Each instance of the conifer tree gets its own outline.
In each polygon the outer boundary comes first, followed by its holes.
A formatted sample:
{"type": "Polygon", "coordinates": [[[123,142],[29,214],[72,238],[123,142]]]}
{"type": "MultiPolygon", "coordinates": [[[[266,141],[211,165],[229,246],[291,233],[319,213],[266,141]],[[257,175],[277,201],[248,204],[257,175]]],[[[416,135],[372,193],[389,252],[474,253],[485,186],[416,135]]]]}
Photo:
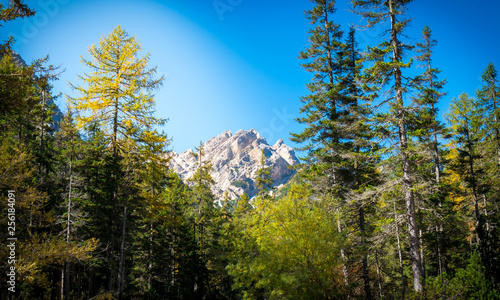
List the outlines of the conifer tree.
{"type": "Polygon", "coordinates": [[[215,197],[211,190],[214,181],[211,175],[212,164],[206,160],[203,146],[200,141],[200,145],[197,149],[197,153],[192,153],[197,160],[197,168],[194,174],[189,180],[193,185],[190,197],[191,206],[190,217],[194,229],[196,261],[195,265],[194,282],[193,291],[197,298],[202,297],[211,293],[214,286],[210,285],[210,280],[213,275],[211,262],[212,263],[215,251],[217,244],[218,230],[216,221],[218,217],[219,212],[215,206],[215,197]]]}
{"type": "Polygon", "coordinates": [[[263,149],[261,152],[261,156],[259,168],[256,173],[255,185],[258,190],[258,196],[263,199],[269,198],[269,193],[272,192],[273,187],[273,183],[271,177],[271,171],[272,173],[271,167],[266,167],[266,159],[267,157],[263,149]]]}
{"type": "Polygon", "coordinates": [[[429,141],[429,145],[431,149],[434,162],[434,167],[435,181],[437,185],[441,184],[441,167],[438,136],[443,129],[443,125],[438,122],[437,117],[437,110],[436,105],[441,98],[446,94],[441,91],[446,81],[444,80],[438,81],[438,75],[442,72],[433,66],[432,53],[433,55],[433,48],[437,45],[437,41],[432,38],[432,32],[427,25],[422,31],[423,37],[422,36],[423,43],[416,43],[417,51],[420,55],[416,58],[422,62],[425,69],[424,73],[415,79],[418,83],[417,88],[419,91],[417,102],[421,107],[419,119],[426,124],[419,124],[424,131],[427,127],[429,131],[424,134],[429,141]]]}
{"type": "Polygon", "coordinates": [[[486,187],[483,196],[483,212],[485,220],[487,241],[486,242],[489,254],[489,265],[486,269],[488,275],[492,276],[497,286],[500,281],[500,265],[499,261],[500,247],[500,230],[499,226],[493,224],[499,224],[500,216],[499,204],[500,188],[500,111],[499,103],[500,86],[496,69],[493,63],[489,63],[481,77],[484,83],[482,87],[476,92],[482,112],[484,122],[483,133],[484,137],[481,146],[483,157],[482,167],[484,170],[484,187],[486,187]]]}
{"type": "MultiPolygon", "coordinates": [[[[135,160],[125,159],[124,152],[128,155],[139,152],[145,145],[151,146],[156,143],[166,145],[167,140],[165,135],[157,132],[157,126],[163,125],[166,120],[155,117],[155,101],[152,92],[160,86],[163,78],[155,78],[156,68],[148,69],[149,53],[141,57],[141,47],[136,38],[129,35],[118,25],[110,35],[102,37],[98,46],[92,45],[89,49],[90,59],[82,58],[82,63],[92,71],[79,77],[84,85],[72,85],[72,88],[80,95],[69,98],[71,107],[76,113],[76,123],[80,129],[90,124],[96,124],[109,144],[113,157],[114,169],[119,170],[122,158],[126,164],[135,160]]],[[[132,195],[124,194],[119,188],[120,178],[116,170],[110,174],[115,185],[111,187],[112,206],[119,204],[123,208],[119,262],[116,287],[118,298],[122,299],[125,273],[125,260],[124,251],[126,235],[127,199],[132,195]],[[119,199],[120,193],[124,198],[119,199]]],[[[130,174],[135,169],[131,166],[126,166],[125,174],[130,174]]]]}
{"type": "Polygon", "coordinates": [[[489,264],[489,255],[486,245],[486,237],[484,219],[480,210],[480,202],[483,196],[484,189],[481,178],[484,171],[480,167],[481,154],[478,148],[481,141],[481,130],[483,126],[483,121],[480,109],[477,100],[468,96],[465,92],[457,98],[453,100],[450,108],[450,112],[447,117],[452,126],[454,143],[458,151],[458,156],[451,166],[458,174],[462,176],[467,191],[465,196],[472,200],[474,220],[475,238],[484,265],[488,270],[489,264]]]}
{"type": "MultiPolygon", "coordinates": [[[[337,230],[341,233],[345,228],[355,228],[361,232],[356,239],[364,245],[366,238],[365,199],[363,194],[366,189],[366,178],[374,174],[373,135],[369,122],[370,109],[368,105],[370,98],[359,88],[359,79],[361,68],[360,57],[355,36],[355,30],[351,27],[344,43],[341,39],[343,34],[338,24],[332,22],[335,1],[312,1],[317,5],[306,14],[315,27],[310,30],[310,38],[311,46],[305,51],[301,53],[300,58],[306,61],[303,66],[306,70],[314,73],[313,83],[307,84],[311,94],[302,98],[303,106],[300,112],[305,115],[296,120],[301,123],[306,124],[306,128],[299,134],[292,134],[292,140],[301,143],[307,143],[299,150],[309,150],[307,159],[309,166],[304,174],[311,182],[318,195],[332,204],[331,211],[339,214],[337,230]],[[359,221],[353,224],[352,219],[359,221]],[[352,207],[347,203],[355,203],[352,207]]],[[[363,263],[362,274],[365,297],[371,298],[367,257],[366,252],[361,259],[363,263]]],[[[344,248],[341,252],[343,258],[345,281],[349,284],[349,260],[344,248]]]]}
{"type": "Polygon", "coordinates": [[[481,105],[485,111],[485,115],[487,116],[487,132],[484,134],[493,136],[493,142],[497,164],[500,165],[500,105],[499,101],[500,95],[500,86],[497,72],[493,63],[489,63],[481,76],[484,84],[477,92],[478,99],[481,99],[481,105]]]}
{"type": "Polygon", "coordinates": [[[342,114],[340,110],[341,105],[340,88],[336,80],[341,67],[336,58],[342,47],[340,25],[333,22],[332,16],[335,12],[335,1],[320,0],[311,2],[316,4],[314,8],[305,13],[313,27],[309,32],[310,45],[305,51],[301,52],[299,58],[304,61],[302,65],[307,71],[314,73],[313,81],[306,86],[311,94],[300,99],[304,104],[300,112],[306,115],[296,120],[308,126],[300,133],[292,135],[292,140],[299,143],[308,143],[299,150],[308,150],[307,162],[317,164],[319,174],[325,172],[329,174],[330,181],[318,185],[318,191],[335,190],[342,183],[337,179],[340,167],[338,154],[340,137],[338,120],[342,114]]]}
{"type": "Polygon", "coordinates": [[[410,245],[410,253],[412,268],[414,290],[418,292],[422,291],[422,283],[423,273],[420,255],[419,226],[417,220],[413,187],[413,173],[410,163],[411,159],[410,144],[407,131],[407,125],[410,114],[404,102],[405,95],[408,91],[409,82],[404,82],[408,77],[403,76],[403,70],[411,66],[412,61],[404,62],[405,52],[413,47],[403,42],[403,33],[410,20],[404,17],[406,6],[413,0],[390,0],[386,1],[372,0],[353,0],[354,10],[367,19],[367,28],[380,24],[389,23],[389,28],[386,33],[387,38],[376,47],[369,47],[365,59],[373,63],[371,67],[365,70],[365,77],[371,89],[380,94],[386,91],[390,94],[382,103],[388,103],[390,112],[381,116],[385,124],[391,124],[387,131],[397,140],[402,172],[403,191],[406,206],[410,245]],[[387,90],[380,90],[383,86],[387,90]]]}
{"type": "Polygon", "coordinates": [[[152,92],[161,86],[163,78],[155,78],[156,68],[148,69],[149,53],[141,57],[142,48],[136,38],[127,33],[119,25],[108,35],[101,38],[98,46],[92,45],[89,49],[90,59],[82,58],[83,64],[91,70],[90,74],[81,75],[77,78],[83,81],[83,85],[70,85],[80,96],[69,97],[71,107],[76,113],[75,120],[80,129],[91,123],[97,123],[110,143],[112,152],[116,155],[121,151],[122,144],[128,139],[134,140],[137,144],[166,141],[165,136],[157,133],[155,127],[164,125],[166,120],[155,117],[155,100],[152,92]]]}
{"type": "MultiPolygon", "coordinates": [[[[62,234],[66,242],[75,241],[82,241],[82,236],[78,229],[85,225],[86,213],[82,211],[83,201],[84,196],[81,177],[77,171],[82,158],[82,152],[81,148],[82,144],[81,138],[74,124],[71,111],[68,111],[61,121],[59,130],[56,132],[54,145],[57,152],[56,157],[57,166],[56,173],[56,183],[58,188],[59,196],[63,201],[59,208],[62,211],[59,217],[59,221],[62,225],[63,230],[62,234]]],[[[70,287],[70,262],[65,262],[63,267],[61,279],[61,298],[69,297],[70,287]]]]}
{"type": "Polygon", "coordinates": [[[418,159],[421,163],[414,170],[419,173],[420,182],[414,182],[421,187],[417,196],[419,209],[417,213],[421,224],[420,233],[422,271],[425,278],[425,262],[424,253],[428,252],[431,256],[436,252],[437,268],[438,274],[443,273],[443,257],[444,251],[443,220],[445,216],[443,205],[445,190],[442,183],[443,171],[443,160],[438,137],[444,133],[445,128],[437,119],[438,110],[436,106],[445,94],[442,90],[447,80],[439,80],[438,76],[442,72],[433,65],[433,54],[437,41],[433,39],[431,29],[427,25],[422,32],[422,42],[416,44],[417,60],[422,62],[422,66],[425,70],[422,75],[415,77],[415,83],[418,93],[415,98],[416,110],[415,117],[409,130],[409,135],[415,136],[419,142],[415,142],[418,159]],[[427,231],[433,238],[424,245],[422,237],[426,234],[422,228],[427,227],[427,231]],[[433,243],[436,243],[437,251],[429,251],[425,247],[434,247],[433,243]],[[430,225],[423,225],[424,220],[430,225]]]}

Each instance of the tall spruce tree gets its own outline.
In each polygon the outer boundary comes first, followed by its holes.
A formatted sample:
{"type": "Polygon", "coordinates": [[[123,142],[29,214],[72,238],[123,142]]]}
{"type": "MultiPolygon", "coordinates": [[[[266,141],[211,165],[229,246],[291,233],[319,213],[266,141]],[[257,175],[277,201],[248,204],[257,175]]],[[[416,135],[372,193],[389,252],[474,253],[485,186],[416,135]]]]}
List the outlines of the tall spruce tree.
{"type": "Polygon", "coordinates": [[[482,112],[484,122],[483,133],[484,138],[480,147],[483,149],[483,161],[482,166],[485,171],[484,178],[484,185],[487,189],[484,190],[483,203],[483,211],[485,220],[487,241],[486,242],[490,258],[489,265],[486,270],[493,278],[496,284],[500,283],[500,268],[499,264],[500,242],[500,229],[498,225],[500,218],[499,202],[500,190],[500,105],[500,85],[496,69],[493,63],[489,63],[481,77],[483,81],[483,86],[476,92],[482,112]]]}
{"type": "Polygon", "coordinates": [[[215,286],[211,285],[211,277],[213,273],[212,265],[217,244],[218,230],[216,220],[220,211],[215,206],[215,197],[211,190],[214,181],[211,175],[212,165],[205,157],[205,153],[201,141],[196,153],[192,153],[197,161],[197,168],[192,177],[188,179],[193,185],[190,197],[190,209],[189,216],[193,226],[194,235],[196,244],[194,249],[195,253],[194,282],[193,291],[196,298],[202,298],[212,293],[215,286]]]}
{"type": "MultiPolygon", "coordinates": [[[[343,47],[341,40],[343,32],[340,30],[340,26],[332,21],[335,10],[335,1],[329,0],[315,0],[313,9],[306,11],[306,15],[313,27],[309,32],[310,45],[305,51],[301,52],[299,58],[305,61],[302,65],[307,71],[314,73],[313,81],[306,86],[311,94],[300,99],[304,104],[300,111],[305,116],[297,118],[298,123],[306,124],[306,128],[300,133],[292,135],[292,140],[299,143],[308,143],[299,150],[308,150],[307,161],[311,166],[307,171],[319,196],[332,204],[331,211],[338,215],[343,214],[345,197],[346,190],[342,174],[344,170],[342,164],[342,153],[345,145],[342,134],[342,121],[350,116],[346,109],[348,105],[345,101],[353,101],[342,96],[344,87],[337,77],[341,76],[342,70],[341,54],[343,47]]],[[[345,249],[341,249],[341,255],[344,262],[343,270],[346,286],[350,283],[345,249]]],[[[338,222],[337,230],[342,233],[343,227],[340,218],[336,218],[338,222]]]]}
{"type": "Polygon", "coordinates": [[[451,167],[463,178],[465,189],[465,197],[472,199],[473,207],[475,239],[483,263],[488,270],[489,264],[489,255],[486,245],[486,234],[485,230],[484,217],[481,213],[480,204],[482,197],[484,197],[484,188],[482,178],[484,171],[481,167],[480,161],[482,156],[479,147],[482,137],[483,120],[477,99],[469,97],[465,92],[451,102],[450,113],[446,116],[452,127],[454,144],[458,152],[456,159],[452,163],[451,167]]]}
{"type": "Polygon", "coordinates": [[[367,27],[371,28],[377,25],[388,23],[389,27],[386,33],[386,38],[376,47],[369,47],[365,58],[373,65],[365,70],[365,77],[372,89],[378,90],[379,94],[383,92],[382,87],[390,95],[382,101],[389,104],[389,111],[383,118],[385,124],[390,124],[388,130],[397,140],[401,166],[402,166],[402,187],[406,206],[410,245],[410,252],[412,268],[414,290],[418,292],[422,291],[422,281],[423,273],[420,254],[419,226],[417,219],[413,186],[413,171],[410,164],[412,157],[407,130],[410,114],[404,102],[410,81],[408,77],[403,76],[403,70],[411,66],[412,61],[404,62],[406,51],[413,47],[403,41],[405,28],[409,25],[410,19],[404,17],[408,5],[413,0],[390,0],[386,1],[374,0],[352,0],[355,11],[367,19],[367,27]]]}
{"type": "Polygon", "coordinates": [[[433,66],[433,48],[437,45],[437,41],[432,38],[432,32],[427,25],[422,32],[422,43],[416,43],[417,51],[420,55],[416,58],[422,62],[425,69],[423,74],[416,78],[418,93],[416,102],[421,106],[419,119],[426,124],[419,124],[421,129],[426,131],[424,134],[431,151],[434,162],[434,166],[435,182],[437,185],[441,184],[442,170],[438,139],[439,134],[443,131],[443,126],[437,119],[437,109],[436,104],[445,94],[442,90],[446,80],[438,80],[438,75],[442,72],[433,66]]]}
{"type": "Polygon", "coordinates": [[[485,111],[485,115],[487,116],[487,126],[488,132],[485,134],[493,136],[493,142],[497,164],[500,165],[500,90],[500,86],[497,71],[493,63],[489,63],[481,76],[484,85],[477,91],[477,96],[481,101],[481,105],[485,111]]]}
{"type": "Polygon", "coordinates": [[[443,259],[444,251],[443,220],[445,216],[445,209],[443,205],[445,190],[442,185],[443,171],[443,159],[439,143],[440,137],[446,129],[437,119],[437,104],[445,94],[442,90],[447,80],[439,80],[438,76],[442,72],[433,65],[433,54],[437,41],[433,39],[431,29],[427,25],[422,31],[422,42],[416,44],[417,60],[421,62],[425,72],[415,78],[415,84],[418,92],[414,100],[417,110],[410,134],[417,138],[417,155],[420,162],[414,170],[419,173],[420,182],[414,183],[420,186],[418,196],[418,215],[421,225],[419,237],[421,242],[421,258],[424,277],[426,268],[424,253],[435,256],[437,261],[437,273],[442,275],[444,263],[443,259]],[[424,246],[423,235],[433,236],[424,246]],[[428,251],[427,246],[438,250],[436,251],[428,251]],[[428,225],[423,225],[424,219],[428,225]],[[426,226],[427,230],[423,230],[426,226]]]}
{"type": "Polygon", "coordinates": [[[300,112],[306,116],[296,119],[307,126],[301,133],[292,134],[292,140],[306,145],[299,150],[307,150],[309,166],[303,175],[309,179],[318,196],[328,200],[333,206],[329,209],[339,214],[337,228],[340,233],[347,228],[356,228],[356,246],[360,248],[351,251],[340,249],[344,264],[345,282],[349,285],[349,276],[350,263],[346,252],[361,253],[363,282],[365,297],[372,298],[371,294],[366,247],[366,224],[364,191],[366,191],[367,178],[374,174],[372,130],[369,124],[369,99],[359,87],[359,81],[361,66],[354,28],[351,28],[344,43],[342,40],[342,32],[339,25],[332,22],[335,1],[312,1],[317,5],[306,14],[314,27],[310,31],[310,48],[300,53],[300,58],[306,62],[301,65],[308,71],[314,73],[313,82],[307,86],[311,94],[301,99],[304,104],[300,112]]]}

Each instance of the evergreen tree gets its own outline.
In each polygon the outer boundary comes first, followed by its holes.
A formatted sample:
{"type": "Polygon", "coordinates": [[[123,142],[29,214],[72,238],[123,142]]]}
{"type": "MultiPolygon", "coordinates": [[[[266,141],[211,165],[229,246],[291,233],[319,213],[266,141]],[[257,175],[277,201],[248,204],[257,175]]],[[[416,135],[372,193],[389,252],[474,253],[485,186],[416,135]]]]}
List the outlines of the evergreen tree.
{"type": "Polygon", "coordinates": [[[263,149],[262,151],[259,168],[256,173],[255,181],[255,185],[258,190],[258,195],[261,199],[265,199],[269,197],[269,193],[273,191],[273,182],[271,178],[272,167],[266,167],[266,159],[267,157],[263,149]]]}
{"type": "MultiPolygon", "coordinates": [[[[330,211],[335,212],[339,215],[337,229],[340,233],[346,228],[356,228],[361,234],[356,235],[356,245],[364,249],[361,258],[363,263],[362,274],[365,297],[371,298],[370,284],[366,248],[366,220],[365,215],[366,199],[363,195],[366,190],[367,178],[374,175],[374,147],[372,130],[369,124],[370,111],[369,106],[370,97],[364,94],[358,85],[361,67],[359,53],[355,36],[355,30],[351,28],[344,43],[341,41],[342,35],[339,25],[332,22],[332,16],[335,11],[333,1],[313,1],[316,5],[313,9],[307,12],[307,16],[316,27],[310,30],[310,38],[311,46],[299,56],[307,62],[302,65],[307,71],[314,72],[314,81],[307,86],[311,94],[302,98],[303,105],[301,113],[306,115],[296,120],[307,125],[301,134],[292,134],[292,140],[301,143],[307,143],[301,150],[308,150],[307,160],[310,166],[306,168],[305,176],[313,183],[313,187],[319,196],[331,203],[330,211]],[[357,223],[350,222],[353,218],[357,223]],[[351,207],[348,203],[355,203],[351,207]]],[[[349,260],[344,248],[341,252],[344,261],[345,282],[349,284],[349,260]]],[[[359,252],[359,248],[350,252],[359,252]]]]}
{"type": "Polygon", "coordinates": [[[214,183],[211,173],[212,164],[204,158],[205,155],[202,143],[193,154],[197,161],[197,168],[195,172],[189,180],[193,185],[190,197],[190,211],[189,216],[192,223],[196,245],[195,246],[196,259],[193,290],[196,297],[201,298],[212,293],[215,286],[211,285],[211,280],[214,275],[212,271],[214,255],[217,246],[219,230],[217,226],[217,220],[219,212],[215,205],[215,197],[210,189],[214,183]]]}
{"type": "MultiPolygon", "coordinates": [[[[500,164],[500,113],[499,101],[500,93],[500,85],[497,76],[497,72],[493,63],[489,63],[481,76],[484,84],[477,92],[478,99],[482,102],[480,103],[485,112],[487,125],[486,124],[487,131],[484,135],[489,135],[493,137],[492,144],[494,147],[497,165],[500,164]]],[[[493,165],[491,167],[498,171],[498,166],[493,165]]]]}
{"type": "Polygon", "coordinates": [[[390,95],[381,104],[388,103],[390,112],[381,115],[378,119],[383,120],[383,124],[391,124],[386,130],[398,141],[398,151],[402,168],[402,188],[404,195],[410,244],[410,253],[412,268],[414,290],[418,292],[422,291],[422,283],[423,273],[420,252],[419,227],[417,219],[415,204],[415,197],[413,189],[413,171],[411,167],[412,155],[407,130],[407,125],[411,116],[404,102],[405,95],[408,91],[409,82],[404,82],[408,77],[403,76],[403,70],[411,66],[412,61],[404,63],[405,51],[413,48],[402,40],[404,31],[410,21],[404,18],[406,7],[413,0],[391,0],[382,2],[378,0],[353,0],[353,4],[358,13],[367,19],[367,24],[369,28],[388,22],[390,27],[387,31],[387,38],[376,47],[369,47],[366,56],[365,60],[372,62],[372,67],[365,69],[365,79],[370,89],[379,93],[385,92],[380,88],[384,87],[390,95]]]}
{"type": "Polygon", "coordinates": [[[437,112],[436,103],[446,94],[441,91],[446,81],[444,80],[438,81],[438,75],[442,72],[438,69],[434,68],[432,59],[433,49],[437,44],[436,40],[432,39],[432,32],[427,25],[422,31],[423,37],[422,36],[423,43],[417,43],[417,51],[420,55],[416,58],[422,62],[425,69],[424,73],[415,79],[418,83],[417,88],[419,92],[416,103],[420,106],[419,116],[417,117],[425,124],[419,124],[419,129],[428,131],[423,134],[426,139],[433,156],[434,164],[435,183],[438,185],[441,184],[441,163],[438,139],[438,135],[443,131],[443,126],[437,119],[437,112]]]}
{"type": "Polygon", "coordinates": [[[480,210],[480,201],[485,196],[481,178],[484,172],[480,167],[481,154],[478,148],[482,138],[481,133],[483,125],[483,119],[476,99],[469,97],[465,92],[459,96],[459,98],[453,99],[450,109],[450,113],[446,116],[452,127],[454,143],[458,151],[456,159],[452,164],[453,169],[462,177],[466,187],[465,196],[470,199],[472,197],[475,235],[475,239],[483,262],[488,269],[490,259],[486,244],[486,237],[484,219],[480,210]]]}
{"type": "Polygon", "coordinates": [[[485,170],[483,187],[487,188],[483,191],[483,211],[486,229],[487,245],[490,260],[489,265],[486,269],[488,275],[492,277],[497,286],[500,281],[500,264],[499,260],[500,248],[500,229],[498,225],[500,221],[499,198],[500,194],[500,126],[499,124],[500,112],[499,104],[500,86],[495,66],[490,62],[481,77],[484,83],[482,87],[477,91],[477,95],[482,112],[484,124],[482,135],[485,136],[480,146],[482,150],[483,158],[482,168],[485,170]]]}
{"type": "MultiPolygon", "coordinates": [[[[82,210],[84,193],[80,174],[76,171],[82,158],[82,142],[79,134],[74,124],[71,111],[68,111],[61,121],[60,128],[56,134],[54,143],[56,151],[56,177],[55,182],[57,187],[59,199],[63,200],[59,208],[60,212],[58,222],[62,224],[62,234],[67,244],[71,241],[81,241],[82,237],[80,228],[85,225],[86,217],[87,214],[82,210]]],[[[68,298],[70,290],[70,275],[71,269],[70,262],[65,262],[62,270],[61,287],[61,298],[68,298]]]]}
{"type": "Polygon", "coordinates": [[[424,253],[428,253],[432,256],[436,255],[438,275],[442,273],[444,264],[443,257],[445,251],[442,220],[446,218],[443,204],[445,193],[445,187],[442,183],[443,171],[443,159],[438,137],[444,133],[445,128],[437,119],[437,104],[445,94],[442,90],[446,81],[437,79],[441,71],[433,66],[433,51],[438,42],[433,39],[431,29],[427,25],[422,32],[422,42],[416,44],[417,60],[422,62],[422,66],[425,70],[422,75],[415,77],[416,88],[418,92],[414,100],[416,107],[415,119],[410,124],[409,135],[417,138],[415,149],[415,157],[420,163],[415,166],[415,172],[419,174],[414,182],[417,189],[417,213],[421,226],[419,235],[421,246],[420,252],[423,274],[425,279],[426,262],[424,253]],[[424,236],[431,238],[424,244],[424,236]],[[425,248],[437,249],[437,251],[429,251],[425,248]],[[423,228],[428,228],[424,232],[423,228]]]}
{"type": "Polygon", "coordinates": [[[315,165],[315,170],[320,173],[330,174],[321,178],[328,178],[329,182],[318,183],[318,191],[336,191],[343,185],[338,178],[340,167],[338,153],[341,147],[340,126],[339,118],[346,113],[342,110],[341,86],[336,80],[336,76],[340,74],[341,66],[336,59],[338,54],[342,49],[340,26],[332,21],[332,16],[335,12],[334,1],[317,0],[312,2],[316,4],[314,8],[305,12],[313,27],[309,32],[309,40],[311,44],[305,51],[301,52],[299,58],[304,61],[302,65],[307,71],[314,73],[313,81],[306,86],[311,94],[300,99],[304,104],[300,112],[306,115],[297,119],[299,123],[306,124],[306,128],[300,133],[292,135],[292,140],[299,143],[308,143],[299,150],[308,150],[307,162],[315,165]]]}

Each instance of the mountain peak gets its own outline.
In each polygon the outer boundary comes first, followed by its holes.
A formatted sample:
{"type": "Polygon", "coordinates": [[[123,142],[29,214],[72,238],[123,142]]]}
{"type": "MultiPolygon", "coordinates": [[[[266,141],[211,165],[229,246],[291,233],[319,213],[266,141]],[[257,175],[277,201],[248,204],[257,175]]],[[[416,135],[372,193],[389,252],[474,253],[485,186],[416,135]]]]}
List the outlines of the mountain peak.
{"type": "MultiPolygon", "coordinates": [[[[295,173],[295,170],[291,167],[299,162],[292,148],[286,145],[281,138],[274,146],[268,145],[266,141],[255,129],[247,130],[238,130],[234,135],[228,130],[210,139],[204,144],[205,160],[211,162],[213,167],[211,175],[216,183],[213,187],[213,192],[218,198],[222,198],[225,191],[228,191],[229,196],[234,199],[246,192],[249,197],[253,197],[257,192],[254,181],[256,173],[260,166],[260,161],[263,150],[266,155],[266,165],[272,167],[271,177],[276,188],[288,182],[295,173]]],[[[197,168],[195,159],[188,151],[182,153],[173,155],[171,162],[173,169],[184,179],[188,179],[193,175],[197,168]]]]}

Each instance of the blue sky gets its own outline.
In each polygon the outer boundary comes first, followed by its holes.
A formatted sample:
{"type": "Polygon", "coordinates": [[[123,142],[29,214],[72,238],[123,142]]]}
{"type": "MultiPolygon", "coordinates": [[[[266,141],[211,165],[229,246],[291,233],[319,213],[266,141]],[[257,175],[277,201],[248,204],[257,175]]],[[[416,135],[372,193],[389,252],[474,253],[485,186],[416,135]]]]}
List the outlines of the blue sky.
{"type": "MultiPolygon", "coordinates": [[[[97,44],[101,36],[110,33],[116,25],[121,25],[128,33],[137,37],[144,49],[151,54],[150,66],[158,66],[159,73],[165,76],[164,86],[156,93],[157,115],[170,120],[164,129],[173,140],[171,148],[177,152],[186,150],[224,131],[255,128],[272,144],[282,137],[289,145],[296,146],[288,140],[290,132],[299,132],[302,127],[294,121],[301,106],[300,97],[307,95],[306,85],[312,77],[299,66],[298,53],[307,47],[308,24],[303,11],[311,7],[310,1],[271,0],[196,0],[186,1],[166,0],[162,1],[144,0],[36,0],[26,2],[39,12],[35,17],[8,23],[0,29],[2,39],[13,34],[18,40],[14,48],[27,61],[50,55],[51,63],[65,70],[54,84],[55,92],[71,93],[67,82],[76,82],[76,75],[84,72],[79,56],[88,57],[87,50],[91,44],[97,44]]],[[[480,75],[490,60],[500,69],[499,40],[500,26],[497,15],[500,10],[500,2],[496,0],[467,1],[463,0],[449,1],[418,0],[411,4],[408,13],[414,19],[407,33],[415,41],[419,40],[422,28],[428,24],[439,43],[435,50],[435,65],[443,71],[441,77],[447,79],[448,83],[445,88],[448,94],[439,106],[442,112],[446,112],[451,99],[464,91],[472,95],[481,84],[480,75]]],[[[349,12],[349,1],[339,0],[335,20],[346,31],[351,24],[363,24],[359,17],[349,12]]],[[[378,44],[380,30],[360,32],[358,36],[362,46],[378,44]]],[[[61,97],[57,103],[65,111],[65,99],[61,97]]]]}

